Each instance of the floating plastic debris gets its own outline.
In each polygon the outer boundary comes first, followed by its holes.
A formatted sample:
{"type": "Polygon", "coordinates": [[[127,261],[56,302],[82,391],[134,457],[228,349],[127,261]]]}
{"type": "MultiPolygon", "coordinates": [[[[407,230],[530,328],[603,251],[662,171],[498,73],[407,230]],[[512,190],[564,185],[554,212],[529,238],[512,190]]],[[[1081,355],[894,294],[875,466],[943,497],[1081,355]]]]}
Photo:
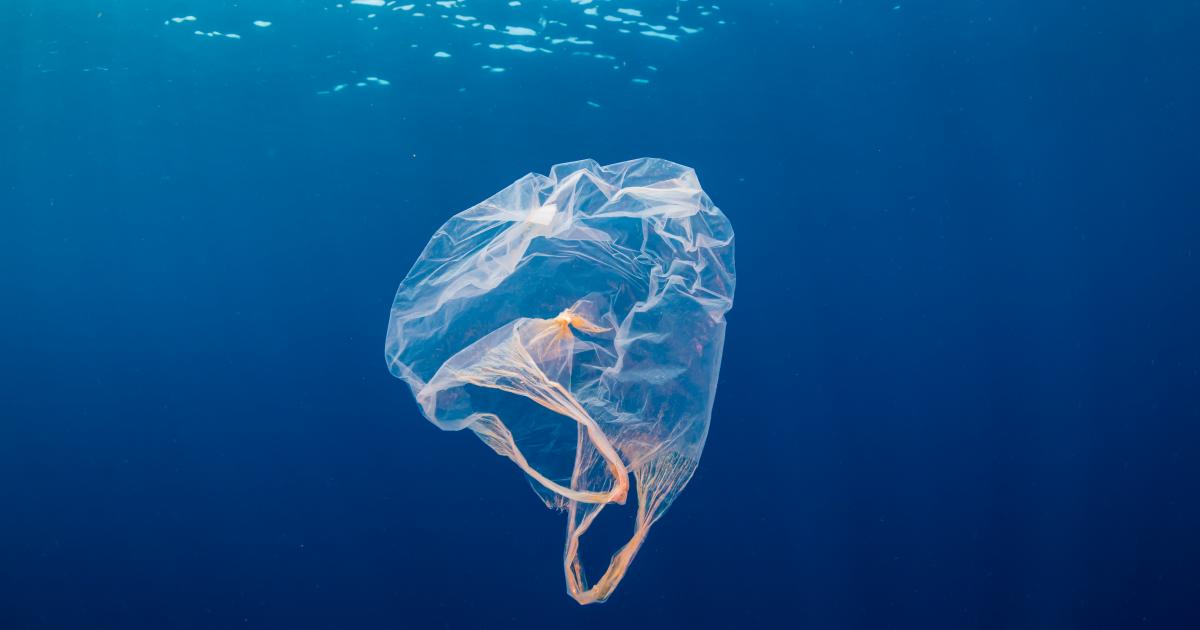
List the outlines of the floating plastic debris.
{"type": "MultiPolygon", "coordinates": [[[[607,166],[588,160],[554,166],[549,177],[530,173],[487,200],[455,216],[438,229],[400,285],[391,310],[384,355],[390,372],[408,384],[425,418],[445,431],[471,430],[487,447],[516,464],[548,507],[565,511],[568,521],[564,565],[568,593],[580,604],[604,602],[621,582],[654,523],[665,514],[697,469],[708,433],[726,327],[724,316],[734,303],[734,233],[728,219],[709,201],[692,169],[660,159],[640,159],[607,166]],[[605,507],[637,497],[633,535],[614,554],[600,579],[588,581],[579,557],[583,536],[605,507]]],[[[474,471],[474,464],[442,463],[446,467],[474,471]]]]}

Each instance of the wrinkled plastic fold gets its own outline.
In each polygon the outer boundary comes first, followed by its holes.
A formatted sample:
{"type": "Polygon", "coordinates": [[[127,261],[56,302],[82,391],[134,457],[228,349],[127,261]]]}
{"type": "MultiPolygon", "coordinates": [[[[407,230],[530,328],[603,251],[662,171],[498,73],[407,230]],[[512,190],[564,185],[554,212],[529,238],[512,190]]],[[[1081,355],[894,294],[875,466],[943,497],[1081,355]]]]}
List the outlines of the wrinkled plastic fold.
{"type": "Polygon", "coordinates": [[[734,296],[733,227],[700,187],[694,170],[665,160],[646,158],[605,166],[590,160],[555,165],[548,176],[529,174],[487,200],[451,218],[435,234],[401,284],[392,307],[385,350],[389,370],[409,385],[425,417],[443,430],[468,430],[521,469],[546,505],[566,512],[569,520],[563,565],[569,594],[582,604],[605,601],[622,579],[650,529],[694,475],[707,436],[724,341],[725,317],[734,296]],[[580,562],[581,539],[605,507],[632,498],[637,500],[634,530],[627,543],[614,553],[603,576],[590,584],[580,562]]]}

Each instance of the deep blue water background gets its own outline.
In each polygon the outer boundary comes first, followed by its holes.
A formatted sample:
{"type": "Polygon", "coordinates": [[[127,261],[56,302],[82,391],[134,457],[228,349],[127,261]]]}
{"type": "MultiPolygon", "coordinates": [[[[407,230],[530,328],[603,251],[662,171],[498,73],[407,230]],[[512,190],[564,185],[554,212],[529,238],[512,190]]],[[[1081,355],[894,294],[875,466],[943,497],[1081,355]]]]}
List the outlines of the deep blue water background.
{"type": "Polygon", "coordinates": [[[723,1],[718,24],[679,44],[633,36],[619,53],[660,68],[647,86],[560,54],[519,56],[501,76],[482,72],[468,51],[436,64],[428,54],[449,29],[370,28],[327,9],[333,2],[6,2],[0,11],[0,628],[503,628],[793,627],[812,628],[1200,628],[1200,290],[1200,120],[1200,3],[1193,1],[723,1]],[[656,155],[689,164],[736,227],[739,283],[708,445],[697,476],[653,533],[611,602],[581,609],[565,595],[560,567],[564,518],[542,508],[517,471],[468,435],[440,433],[420,417],[407,389],[386,372],[381,350],[394,287],[440,223],[526,173],[587,156],[606,162],[656,155]],[[161,22],[188,13],[238,24],[262,17],[276,24],[227,43],[193,36],[161,22]],[[392,86],[319,95],[354,70],[390,77],[392,86]]]}

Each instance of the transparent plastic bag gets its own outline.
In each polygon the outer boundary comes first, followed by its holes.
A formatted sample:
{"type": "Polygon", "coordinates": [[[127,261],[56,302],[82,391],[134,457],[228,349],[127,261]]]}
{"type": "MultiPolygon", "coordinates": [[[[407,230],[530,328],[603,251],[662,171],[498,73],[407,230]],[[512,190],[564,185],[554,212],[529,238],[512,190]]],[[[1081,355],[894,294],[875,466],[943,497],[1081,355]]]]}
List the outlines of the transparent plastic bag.
{"type": "Polygon", "coordinates": [[[566,511],[569,519],[564,564],[569,594],[582,604],[604,601],[619,583],[653,523],[662,516],[692,476],[706,440],[724,340],[725,313],[731,308],[734,290],[733,228],[708,198],[691,168],[649,157],[603,167],[590,160],[556,165],[548,177],[531,173],[485,201],[451,218],[438,230],[400,286],[391,312],[385,355],[391,372],[409,384],[425,417],[444,430],[469,429],[496,452],[516,463],[548,506],[566,511]],[[607,504],[625,502],[633,484],[638,502],[634,534],[613,556],[604,575],[592,586],[587,582],[579,559],[580,539],[607,504]]]}

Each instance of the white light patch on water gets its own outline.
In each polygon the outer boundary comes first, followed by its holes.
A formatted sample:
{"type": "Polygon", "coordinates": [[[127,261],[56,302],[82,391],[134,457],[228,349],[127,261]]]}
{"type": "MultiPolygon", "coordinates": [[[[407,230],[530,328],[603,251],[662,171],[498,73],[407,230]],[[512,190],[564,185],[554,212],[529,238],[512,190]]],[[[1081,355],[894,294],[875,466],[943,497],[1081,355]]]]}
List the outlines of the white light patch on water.
{"type": "Polygon", "coordinates": [[[225,33],[218,31],[209,31],[207,32],[198,30],[193,33],[198,36],[234,39],[241,39],[240,34],[230,33],[225,33]]]}
{"type": "Polygon", "coordinates": [[[594,45],[595,42],[590,40],[583,40],[573,36],[565,38],[558,38],[550,39],[551,43],[556,45],[566,43],[583,46],[594,45]]]}
{"type": "MultiPolygon", "coordinates": [[[[703,40],[690,37],[706,29],[721,28],[721,7],[701,0],[675,0],[653,9],[632,0],[546,0],[542,2],[461,0],[332,0],[326,7],[343,9],[331,18],[358,23],[363,31],[382,31],[394,28],[435,29],[428,32],[400,34],[404,49],[414,48],[415,58],[453,59],[457,62],[477,59],[467,51],[478,49],[485,57],[475,64],[494,61],[481,69],[490,73],[510,73],[535,72],[534,66],[506,67],[494,63],[498,58],[487,59],[490,50],[501,56],[506,51],[568,56],[570,64],[586,64],[591,71],[612,72],[621,80],[647,84],[661,66],[664,75],[669,68],[658,63],[669,47],[652,46],[624,48],[625,35],[641,35],[690,46],[703,40]],[[445,34],[452,28],[466,33],[475,28],[473,37],[463,38],[445,34]],[[351,9],[355,4],[368,9],[360,12],[351,9]],[[423,24],[410,22],[407,18],[420,19],[423,24]],[[621,50],[621,55],[604,54],[621,50]]],[[[275,27],[273,22],[247,8],[238,22],[255,30],[275,27]]],[[[197,29],[195,36],[224,39],[251,39],[255,36],[197,29]]],[[[191,22],[208,26],[208,18],[185,15],[163,19],[167,25],[191,22]]],[[[365,85],[388,85],[383,79],[368,76],[365,85]]],[[[360,79],[348,81],[342,89],[364,83],[360,79]]],[[[277,46],[297,45],[292,42],[272,41],[277,46]]],[[[338,89],[321,86],[323,92],[332,93],[338,89]]],[[[594,101],[585,101],[590,108],[601,105],[594,101]]],[[[325,56],[326,60],[339,58],[339,53],[325,56]]],[[[458,63],[446,63],[447,68],[458,67],[458,63]]],[[[343,68],[352,77],[359,73],[343,68]]],[[[288,36],[281,30],[277,36],[288,36]]]]}
{"type": "Polygon", "coordinates": [[[678,35],[671,34],[667,34],[654,31],[642,31],[640,34],[651,37],[654,37],[664,39],[671,41],[678,41],[678,35]]]}
{"type": "Polygon", "coordinates": [[[375,76],[366,76],[363,80],[350,83],[343,83],[335,85],[329,90],[321,90],[316,93],[320,95],[325,95],[337,93],[344,91],[349,87],[367,88],[372,85],[383,86],[388,86],[392,83],[385,79],[375,76]]]}

